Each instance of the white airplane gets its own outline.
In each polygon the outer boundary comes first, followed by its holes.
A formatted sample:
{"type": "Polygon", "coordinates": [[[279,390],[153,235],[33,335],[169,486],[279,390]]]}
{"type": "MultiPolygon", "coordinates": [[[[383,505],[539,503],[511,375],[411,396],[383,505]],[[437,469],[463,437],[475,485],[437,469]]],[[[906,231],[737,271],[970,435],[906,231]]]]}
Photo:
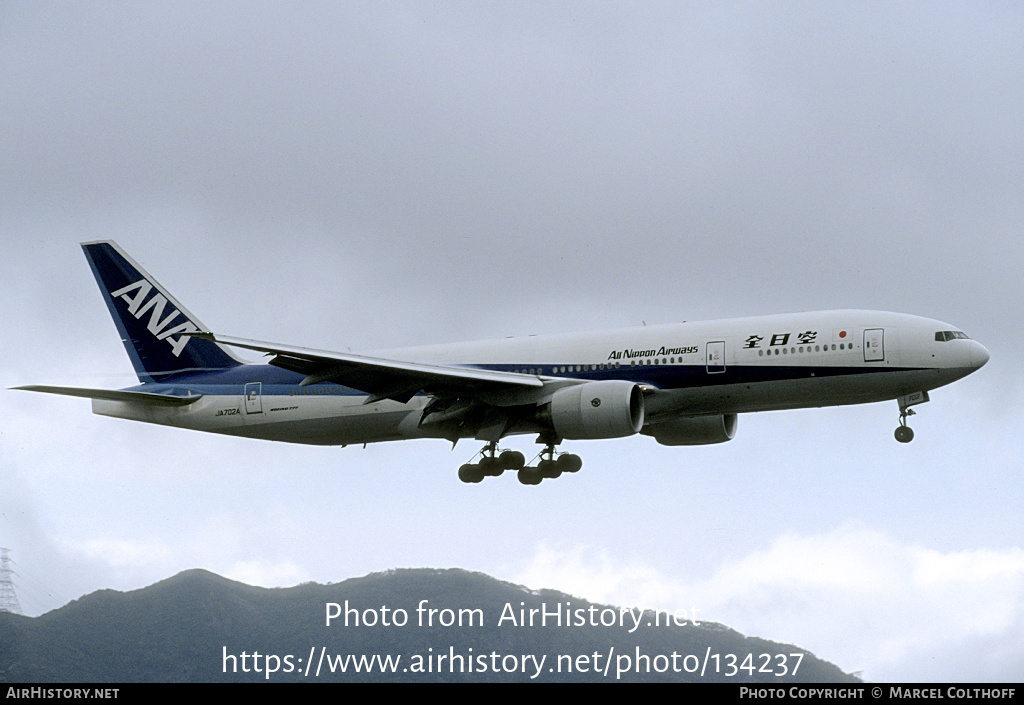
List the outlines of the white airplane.
{"type": "Polygon", "coordinates": [[[901,417],[894,436],[904,444],[914,437],[906,422],[912,406],[929,400],[928,392],[974,372],[990,359],[987,349],[948,323],[891,312],[838,310],[408,348],[362,354],[337,353],[214,335],[112,241],[82,245],[141,384],[121,391],[32,385],[20,389],[91,398],[95,414],[231,435],[307,444],[340,445],[423,438],[483,440],[479,461],[461,466],[458,477],[469,483],[513,469],[525,485],[581,469],[580,457],[555,451],[562,440],[611,439],[642,433],[667,446],[720,443],[734,438],[739,413],[897,400],[901,417]],[[543,446],[536,466],[528,466],[522,452],[497,448],[503,437],[532,433],[543,446]],[[244,363],[230,349],[244,348],[270,356],[269,364],[244,363]]]}

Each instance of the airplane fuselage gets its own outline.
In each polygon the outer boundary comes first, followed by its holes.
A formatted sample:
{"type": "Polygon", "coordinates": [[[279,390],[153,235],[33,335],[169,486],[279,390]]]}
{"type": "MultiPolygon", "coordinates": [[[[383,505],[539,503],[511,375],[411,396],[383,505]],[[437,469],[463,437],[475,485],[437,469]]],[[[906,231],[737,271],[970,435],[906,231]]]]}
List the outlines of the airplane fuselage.
{"type": "MultiPolygon", "coordinates": [[[[763,411],[854,404],[891,400],[941,387],[973,372],[989,358],[986,350],[972,339],[936,335],[956,331],[950,324],[911,315],[876,311],[839,310],[653,326],[599,332],[514,338],[371,352],[368,356],[533,375],[545,382],[543,388],[483,393],[482,401],[507,409],[533,409],[559,387],[594,381],[627,380],[644,389],[644,433],[652,434],[676,418],[709,417],[763,411]]],[[[321,445],[341,445],[419,438],[453,438],[452,425],[421,423],[430,397],[418,394],[404,403],[388,399],[366,403],[367,393],[330,381],[301,386],[306,375],[269,365],[247,364],[223,371],[186,373],[132,389],[178,396],[203,395],[196,403],[177,407],[143,406],[128,402],[94,399],[92,408],[98,414],[245,437],[321,445]]],[[[544,431],[526,410],[516,420],[509,434],[544,431]]],[[[478,428],[470,426],[455,437],[480,437],[478,428]]]]}

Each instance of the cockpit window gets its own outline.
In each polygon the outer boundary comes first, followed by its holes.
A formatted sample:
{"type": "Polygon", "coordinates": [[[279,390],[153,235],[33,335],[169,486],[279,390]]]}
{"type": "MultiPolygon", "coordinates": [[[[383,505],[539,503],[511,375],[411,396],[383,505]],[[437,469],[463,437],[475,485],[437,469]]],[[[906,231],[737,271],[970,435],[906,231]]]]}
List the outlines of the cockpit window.
{"type": "Polygon", "coordinates": [[[935,340],[938,342],[943,342],[958,339],[969,339],[969,336],[960,331],[940,331],[935,333],[935,340]]]}

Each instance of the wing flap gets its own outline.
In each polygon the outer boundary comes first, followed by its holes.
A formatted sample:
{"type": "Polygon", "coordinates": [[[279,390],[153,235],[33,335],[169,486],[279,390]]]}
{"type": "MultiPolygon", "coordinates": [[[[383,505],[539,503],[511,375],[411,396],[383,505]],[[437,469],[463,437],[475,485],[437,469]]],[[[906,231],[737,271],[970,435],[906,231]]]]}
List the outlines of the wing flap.
{"type": "Polygon", "coordinates": [[[202,398],[202,394],[195,394],[188,396],[181,396],[133,391],[36,385],[13,387],[12,389],[47,393],[84,398],[145,404],[159,406],[183,406],[191,404],[202,398]]]}

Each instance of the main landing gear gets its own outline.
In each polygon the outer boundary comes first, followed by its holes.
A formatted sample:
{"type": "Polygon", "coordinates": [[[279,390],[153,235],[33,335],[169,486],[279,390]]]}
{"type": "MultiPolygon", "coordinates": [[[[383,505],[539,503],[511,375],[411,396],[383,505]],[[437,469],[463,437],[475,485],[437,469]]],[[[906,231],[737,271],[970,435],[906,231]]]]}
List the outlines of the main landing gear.
{"type": "Polygon", "coordinates": [[[523,467],[518,474],[518,480],[525,485],[537,485],[544,479],[552,479],[560,477],[563,472],[574,473],[580,470],[582,466],[582,459],[577,455],[569,453],[563,453],[556,456],[553,444],[548,444],[539,455],[540,459],[536,467],[523,467]]]}
{"type": "Polygon", "coordinates": [[[558,478],[563,472],[575,473],[582,468],[582,460],[579,456],[569,453],[556,454],[554,444],[549,443],[538,456],[540,460],[535,467],[526,466],[525,456],[520,451],[504,450],[499,455],[496,442],[490,442],[479,452],[482,456],[479,462],[464,464],[459,468],[458,475],[460,480],[467,483],[477,483],[489,476],[498,477],[507,470],[516,470],[519,481],[525,485],[537,485],[544,479],[558,478]]]}
{"type": "Polygon", "coordinates": [[[525,457],[521,452],[508,450],[502,451],[498,456],[496,442],[489,442],[480,452],[482,456],[479,463],[471,463],[462,465],[458,472],[459,479],[468,483],[478,483],[488,476],[499,476],[507,470],[521,470],[525,465],[525,457]]]}

